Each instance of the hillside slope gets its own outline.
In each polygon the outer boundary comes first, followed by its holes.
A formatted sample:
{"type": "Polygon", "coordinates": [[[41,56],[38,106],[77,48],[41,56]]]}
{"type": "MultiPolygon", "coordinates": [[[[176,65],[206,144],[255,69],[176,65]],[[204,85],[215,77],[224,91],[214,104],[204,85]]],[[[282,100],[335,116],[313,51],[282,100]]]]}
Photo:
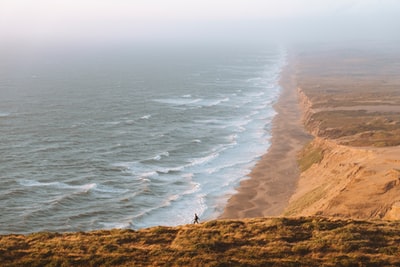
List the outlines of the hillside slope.
{"type": "Polygon", "coordinates": [[[400,146],[393,147],[377,148],[372,147],[366,148],[351,147],[337,144],[333,141],[317,138],[303,150],[300,162],[303,169],[296,192],[291,198],[290,203],[286,210],[285,215],[318,215],[360,219],[400,219],[400,211],[398,207],[400,203],[400,168],[396,167],[400,165],[400,146]]]}
{"type": "Polygon", "coordinates": [[[315,217],[306,218],[267,218],[236,220],[224,220],[212,221],[198,225],[187,225],[176,227],[156,227],[138,231],[128,230],[97,231],[85,233],[37,233],[25,236],[21,235],[0,236],[0,261],[2,266],[361,266],[400,266],[400,246],[398,245],[400,233],[400,222],[385,222],[337,220],[315,217]]]}

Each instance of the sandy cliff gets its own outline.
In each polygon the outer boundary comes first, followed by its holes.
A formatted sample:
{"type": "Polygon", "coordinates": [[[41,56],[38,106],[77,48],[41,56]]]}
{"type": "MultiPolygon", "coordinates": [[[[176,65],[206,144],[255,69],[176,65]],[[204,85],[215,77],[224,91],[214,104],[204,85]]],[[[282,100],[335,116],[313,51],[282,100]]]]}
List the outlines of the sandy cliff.
{"type": "Polygon", "coordinates": [[[319,215],[363,219],[400,219],[400,170],[395,167],[400,165],[400,147],[372,148],[359,148],[340,145],[331,140],[322,139],[318,137],[308,145],[303,152],[305,157],[309,157],[313,153],[319,154],[314,163],[301,173],[297,190],[291,198],[290,203],[284,214],[288,215],[319,215]]]}
{"type": "Polygon", "coordinates": [[[298,74],[298,94],[303,113],[303,123],[314,138],[298,155],[301,172],[296,191],[292,196],[283,215],[299,216],[320,215],[359,219],[400,219],[400,112],[399,108],[400,94],[400,82],[394,69],[400,67],[393,64],[382,80],[382,74],[374,75],[374,69],[356,64],[359,58],[377,68],[391,62],[393,58],[388,59],[384,54],[356,54],[335,53],[330,52],[313,55],[299,56],[298,68],[303,68],[298,74]],[[332,68],[317,69],[318,63],[317,57],[323,55],[332,62],[332,68]]]}

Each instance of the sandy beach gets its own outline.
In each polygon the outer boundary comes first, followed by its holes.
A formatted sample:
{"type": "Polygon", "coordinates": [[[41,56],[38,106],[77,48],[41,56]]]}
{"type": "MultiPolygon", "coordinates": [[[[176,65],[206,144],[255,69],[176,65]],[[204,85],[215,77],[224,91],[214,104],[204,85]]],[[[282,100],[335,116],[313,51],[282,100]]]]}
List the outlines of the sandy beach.
{"type": "Polygon", "coordinates": [[[296,154],[311,137],[304,129],[301,119],[301,110],[298,97],[295,75],[296,68],[289,57],[288,63],[285,67],[281,75],[280,84],[282,88],[281,94],[277,102],[274,107],[277,113],[273,121],[272,132],[271,145],[267,152],[260,160],[253,169],[249,175],[249,179],[242,181],[237,189],[237,193],[230,198],[224,211],[220,218],[244,218],[266,216],[274,216],[281,215],[295,189],[299,175],[297,165],[296,154]]]}

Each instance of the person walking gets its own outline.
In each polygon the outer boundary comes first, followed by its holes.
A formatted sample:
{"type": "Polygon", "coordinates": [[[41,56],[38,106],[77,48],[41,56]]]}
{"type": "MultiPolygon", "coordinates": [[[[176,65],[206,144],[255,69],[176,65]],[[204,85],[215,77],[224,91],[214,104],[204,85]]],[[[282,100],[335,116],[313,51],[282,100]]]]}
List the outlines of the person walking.
{"type": "Polygon", "coordinates": [[[194,219],[193,222],[194,224],[198,224],[199,222],[199,218],[197,214],[195,213],[194,219]]]}

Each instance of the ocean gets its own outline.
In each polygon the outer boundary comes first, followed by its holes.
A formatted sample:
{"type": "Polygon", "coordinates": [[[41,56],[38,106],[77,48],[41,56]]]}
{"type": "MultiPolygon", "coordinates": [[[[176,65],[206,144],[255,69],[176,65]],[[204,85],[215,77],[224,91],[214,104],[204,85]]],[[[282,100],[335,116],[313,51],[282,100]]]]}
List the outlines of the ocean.
{"type": "Polygon", "coordinates": [[[221,214],[230,195],[235,194],[235,189],[270,146],[271,122],[275,114],[273,107],[280,93],[279,78],[286,59],[286,51],[281,47],[272,45],[254,46],[167,47],[163,49],[148,47],[49,49],[15,52],[1,51],[0,72],[0,234],[27,233],[42,231],[66,232],[118,228],[137,229],[159,225],[177,225],[191,223],[196,212],[203,221],[216,218],[221,214]]]}

